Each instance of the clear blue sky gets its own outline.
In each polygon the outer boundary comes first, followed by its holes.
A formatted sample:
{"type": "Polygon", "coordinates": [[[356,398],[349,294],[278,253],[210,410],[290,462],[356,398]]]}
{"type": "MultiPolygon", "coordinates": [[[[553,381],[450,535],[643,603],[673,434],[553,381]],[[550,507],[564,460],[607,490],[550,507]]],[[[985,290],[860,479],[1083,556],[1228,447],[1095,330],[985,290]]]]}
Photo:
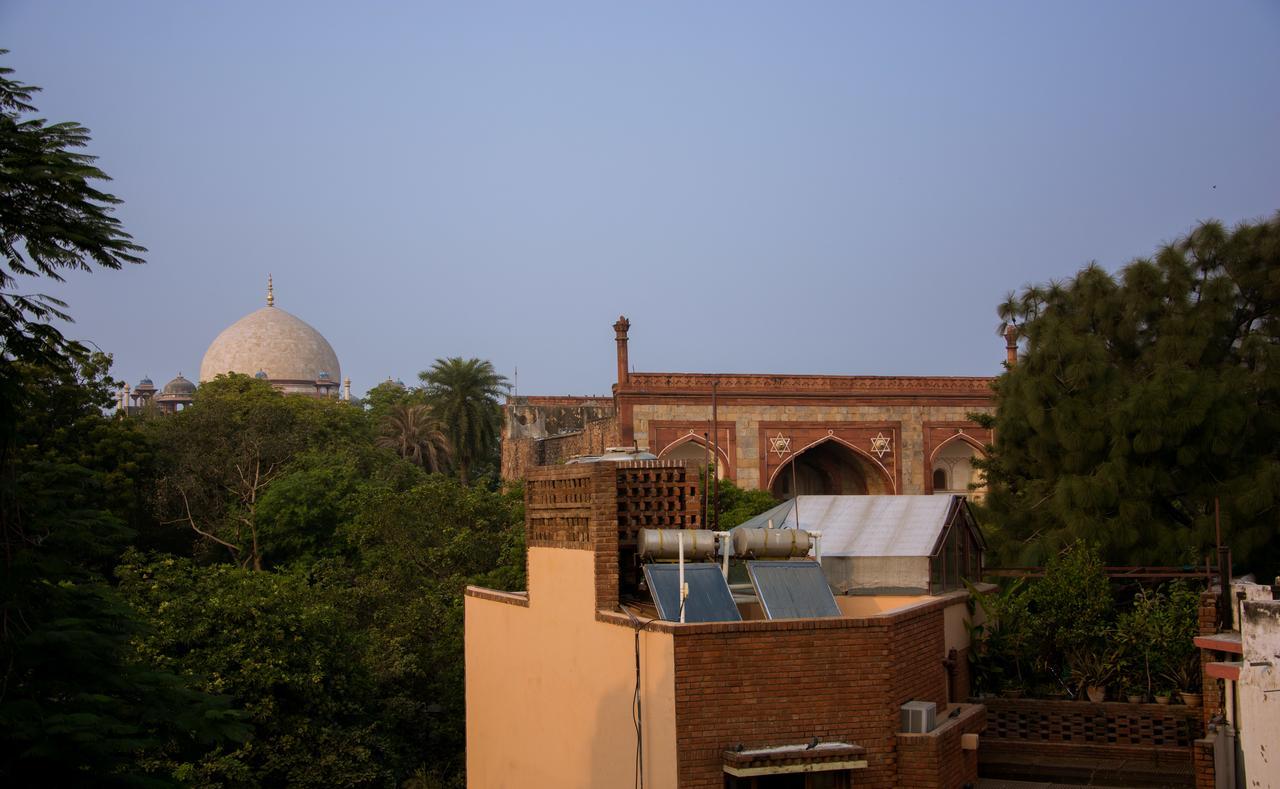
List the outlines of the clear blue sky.
{"type": "Polygon", "coordinates": [[[75,333],[114,353],[121,378],[195,376],[205,347],[224,326],[261,305],[267,272],[275,275],[279,305],[318,327],[332,343],[358,394],[389,375],[408,381],[440,355],[485,356],[529,393],[607,393],[614,374],[611,324],[621,312],[633,319],[631,357],[636,369],[865,374],[994,374],[1003,356],[994,308],[1008,290],[1072,273],[1091,259],[1113,269],[1212,217],[1232,223],[1280,210],[1280,4],[1273,2],[860,3],[856,2],[385,3],[0,0],[0,44],[19,79],[45,87],[37,102],[45,117],[88,124],[129,230],[150,250],[146,267],[81,276],[49,291],[70,301],[75,333]]]}

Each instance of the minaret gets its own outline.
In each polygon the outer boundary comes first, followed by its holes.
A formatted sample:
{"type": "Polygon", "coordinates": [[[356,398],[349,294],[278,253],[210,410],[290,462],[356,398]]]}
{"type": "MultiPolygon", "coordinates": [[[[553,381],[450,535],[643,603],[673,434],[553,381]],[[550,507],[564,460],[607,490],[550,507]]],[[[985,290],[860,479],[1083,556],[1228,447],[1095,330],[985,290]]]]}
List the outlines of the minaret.
{"type": "Polygon", "coordinates": [[[1007,355],[1006,362],[1008,367],[1011,368],[1016,365],[1017,360],[1018,348],[1017,342],[1018,332],[1017,326],[1012,323],[1008,323],[1004,331],[1004,335],[1006,340],[1006,349],[1007,355]]]}
{"type": "Polygon", "coordinates": [[[348,376],[344,381],[343,400],[349,402],[351,399],[351,380],[348,376]]]}
{"type": "Polygon", "coordinates": [[[272,307],[274,306],[274,296],[272,276],[269,272],[268,278],[267,297],[267,306],[272,307]]]}
{"type": "Polygon", "coordinates": [[[126,382],[123,389],[123,400],[126,405],[126,413],[128,413],[128,407],[130,403],[130,385],[126,382]]]}
{"type": "Polygon", "coordinates": [[[625,316],[621,316],[613,326],[616,334],[617,352],[617,382],[619,386],[625,386],[629,381],[628,350],[628,331],[631,323],[625,316]]]}

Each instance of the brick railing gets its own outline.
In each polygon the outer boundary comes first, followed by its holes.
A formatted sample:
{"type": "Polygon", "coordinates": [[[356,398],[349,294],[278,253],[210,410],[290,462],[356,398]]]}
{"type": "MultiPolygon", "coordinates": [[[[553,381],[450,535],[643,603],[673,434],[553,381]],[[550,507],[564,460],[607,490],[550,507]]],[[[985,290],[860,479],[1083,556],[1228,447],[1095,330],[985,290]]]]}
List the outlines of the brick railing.
{"type": "Polygon", "coordinates": [[[1187,754],[1195,740],[1204,736],[1199,709],[1182,705],[1136,704],[1109,702],[1058,701],[1035,699],[982,699],[988,710],[986,739],[1038,743],[1066,743],[1097,746],[1141,747],[1147,749],[1172,749],[1187,754]]]}
{"type": "Polygon", "coordinates": [[[1096,781],[1110,785],[1141,786],[1194,785],[1192,753],[1195,741],[1205,735],[1199,709],[1180,705],[1134,704],[1111,702],[1055,701],[1036,699],[982,699],[987,708],[987,727],[982,736],[979,757],[981,774],[993,777],[1045,780],[1096,781]]]}

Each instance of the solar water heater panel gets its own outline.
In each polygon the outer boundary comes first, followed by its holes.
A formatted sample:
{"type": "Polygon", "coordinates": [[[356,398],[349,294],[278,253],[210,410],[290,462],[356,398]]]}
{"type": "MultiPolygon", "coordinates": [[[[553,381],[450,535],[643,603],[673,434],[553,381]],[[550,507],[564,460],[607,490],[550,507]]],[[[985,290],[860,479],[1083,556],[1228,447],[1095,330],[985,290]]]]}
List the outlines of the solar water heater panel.
{"type": "Polygon", "coordinates": [[[788,561],[750,561],[746,563],[749,576],[767,619],[837,617],[841,614],[824,574],[821,565],[814,561],[792,560],[788,561]]]}
{"type": "MultiPolygon", "coordinates": [[[[741,621],[741,617],[719,565],[701,563],[685,563],[685,582],[689,588],[689,594],[685,601],[685,622],[741,621]]],[[[680,622],[679,566],[674,564],[646,564],[644,568],[645,578],[661,619],[680,622]]]]}

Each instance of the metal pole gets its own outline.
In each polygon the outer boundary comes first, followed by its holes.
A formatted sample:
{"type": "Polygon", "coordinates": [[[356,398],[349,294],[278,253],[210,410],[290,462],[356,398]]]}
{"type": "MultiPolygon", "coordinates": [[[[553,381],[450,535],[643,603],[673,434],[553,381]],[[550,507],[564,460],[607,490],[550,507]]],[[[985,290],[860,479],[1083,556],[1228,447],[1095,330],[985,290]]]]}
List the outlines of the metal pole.
{"type": "Polygon", "coordinates": [[[713,489],[713,504],[712,511],[715,517],[715,525],[709,525],[708,528],[715,528],[719,527],[718,518],[718,467],[719,463],[718,444],[718,410],[717,399],[718,379],[713,379],[712,386],[712,402],[713,458],[716,468],[716,472],[712,481],[713,489]]]}
{"type": "Polygon", "coordinates": [[[793,453],[791,460],[791,471],[793,491],[793,508],[795,515],[796,525],[796,529],[800,530],[799,507],[798,496],[799,496],[796,472],[797,454],[793,453]]]}
{"type": "Polygon", "coordinates": [[[679,607],[679,622],[685,623],[685,603],[687,595],[687,589],[685,581],[684,552],[684,540],[685,530],[682,529],[677,531],[678,539],[678,555],[679,607]]]}
{"type": "Polygon", "coordinates": [[[710,528],[709,513],[708,509],[711,466],[711,445],[708,437],[708,433],[704,432],[704,445],[706,452],[706,464],[704,470],[705,476],[702,493],[703,528],[710,528]]]}
{"type": "Polygon", "coordinates": [[[1218,557],[1218,566],[1220,589],[1218,604],[1218,622],[1220,630],[1233,630],[1233,624],[1230,575],[1231,574],[1229,552],[1229,548],[1223,545],[1221,531],[1219,498],[1215,497],[1214,501],[1215,527],[1218,557]]]}

